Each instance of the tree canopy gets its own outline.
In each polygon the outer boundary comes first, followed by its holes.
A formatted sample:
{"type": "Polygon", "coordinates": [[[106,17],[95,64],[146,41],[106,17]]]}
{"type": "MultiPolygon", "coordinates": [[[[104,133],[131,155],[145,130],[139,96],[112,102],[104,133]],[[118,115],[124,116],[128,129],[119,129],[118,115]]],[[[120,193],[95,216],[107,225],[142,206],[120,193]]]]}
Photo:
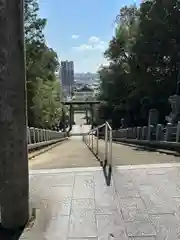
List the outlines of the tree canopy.
{"type": "Polygon", "coordinates": [[[28,122],[29,126],[32,126],[46,128],[51,128],[59,122],[61,116],[62,110],[60,90],[60,83],[56,77],[55,73],[58,69],[59,65],[57,54],[52,49],[47,46],[43,32],[46,25],[47,20],[42,18],[38,17],[39,8],[37,0],[25,0],[25,24],[25,32],[26,54],[26,67],[27,89],[27,94],[28,122]]]}
{"type": "Polygon", "coordinates": [[[99,72],[101,82],[100,93],[100,98],[104,104],[100,107],[105,109],[101,112],[107,112],[103,117],[107,119],[112,118],[112,123],[115,128],[120,126],[120,119],[124,118],[128,125],[140,125],[147,124],[148,112],[150,108],[156,108],[160,113],[160,122],[164,122],[165,116],[169,114],[170,108],[168,101],[168,97],[176,92],[177,77],[180,69],[180,33],[179,29],[180,25],[180,2],[176,0],[169,1],[165,0],[160,1],[152,0],[141,2],[139,7],[132,5],[121,8],[116,20],[117,25],[115,34],[109,44],[108,48],[104,54],[109,62],[109,66],[102,66],[99,72]]]}

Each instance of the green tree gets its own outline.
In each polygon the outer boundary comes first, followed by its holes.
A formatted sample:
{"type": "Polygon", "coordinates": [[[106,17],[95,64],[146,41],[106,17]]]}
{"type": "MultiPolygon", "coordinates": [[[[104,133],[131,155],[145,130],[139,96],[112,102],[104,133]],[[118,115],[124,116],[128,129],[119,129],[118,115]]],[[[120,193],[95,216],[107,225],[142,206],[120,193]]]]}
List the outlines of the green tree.
{"type": "Polygon", "coordinates": [[[60,86],[58,81],[54,81],[53,84],[51,81],[47,81],[44,83],[42,79],[38,79],[38,85],[36,85],[37,89],[37,92],[33,99],[34,104],[33,108],[35,125],[42,128],[54,128],[52,127],[58,125],[60,118],[62,114],[62,105],[58,103],[60,103],[60,97],[61,99],[60,92],[60,86]]]}
{"type": "Polygon", "coordinates": [[[131,110],[131,104],[135,102],[131,100],[131,96],[135,91],[135,84],[132,78],[131,69],[131,65],[134,58],[132,53],[132,49],[136,41],[136,38],[138,26],[138,9],[134,5],[129,8],[125,7],[121,9],[120,14],[116,20],[122,22],[117,26],[115,35],[111,41],[110,41],[108,49],[105,52],[105,56],[109,61],[109,67],[102,67],[99,72],[101,83],[101,90],[100,99],[106,101],[105,108],[109,119],[111,115],[113,127],[119,126],[120,122],[120,117],[128,114],[131,110]]]}
{"type": "Polygon", "coordinates": [[[106,101],[106,107],[111,109],[109,112],[114,121],[115,125],[117,125],[121,117],[125,118],[128,123],[134,125],[147,124],[148,110],[153,107],[158,109],[161,117],[160,121],[163,122],[165,116],[169,111],[168,97],[174,93],[176,88],[177,77],[180,67],[180,34],[179,30],[180,22],[177,20],[180,16],[180,2],[177,0],[169,1],[165,0],[161,1],[150,0],[141,3],[139,9],[134,6],[127,6],[122,8],[116,20],[117,26],[116,33],[110,42],[108,48],[105,52],[105,56],[109,61],[109,66],[101,68],[99,72],[101,83],[101,90],[100,99],[106,101]]]}
{"type": "Polygon", "coordinates": [[[60,119],[62,106],[60,96],[60,87],[57,81],[55,73],[58,69],[59,65],[57,54],[50,48],[46,45],[43,31],[46,25],[47,20],[43,19],[38,16],[39,7],[37,1],[38,0],[25,0],[25,31],[26,53],[27,86],[28,119],[28,123],[30,126],[45,127],[52,127],[60,119]]]}

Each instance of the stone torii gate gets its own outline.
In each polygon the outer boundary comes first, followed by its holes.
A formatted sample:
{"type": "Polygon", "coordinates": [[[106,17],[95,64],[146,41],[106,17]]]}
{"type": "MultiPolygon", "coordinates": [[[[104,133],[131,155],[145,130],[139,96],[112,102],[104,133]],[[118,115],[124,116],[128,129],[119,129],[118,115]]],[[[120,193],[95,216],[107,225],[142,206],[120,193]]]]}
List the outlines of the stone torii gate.
{"type": "Polygon", "coordinates": [[[69,131],[73,130],[72,129],[72,119],[73,109],[73,105],[89,105],[91,110],[89,111],[91,111],[92,125],[93,123],[94,116],[93,105],[98,104],[101,102],[97,100],[86,101],[82,101],[70,100],[72,101],[67,101],[61,102],[65,105],[69,105],[70,107],[69,112],[69,114],[70,118],[69,116],[70,122],[69,120],[70,124],[69,131]]]}
{"type": "Polygon", "coordinates": [[[28,220],[29,216],[29,210],[28,195],[29,191],[28,186],[28,162],[27,139],[27,121],[26,98],[25,58],[24,43],[24,18],[23,14],[24,10],[24,0],[0,0],[0,135],[1,133],[0,140],[0,197],[1,221],[1,227],[8,229],[17,229],[24,226],[28,220]]]}

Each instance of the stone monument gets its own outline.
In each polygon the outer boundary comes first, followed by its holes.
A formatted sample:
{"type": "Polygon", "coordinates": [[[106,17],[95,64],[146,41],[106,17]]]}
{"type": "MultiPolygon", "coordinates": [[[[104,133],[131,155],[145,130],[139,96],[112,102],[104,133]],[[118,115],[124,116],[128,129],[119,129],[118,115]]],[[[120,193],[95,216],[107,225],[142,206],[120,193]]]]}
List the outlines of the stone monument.
{"type": "Polygon", "coordinates": [[[121,123],[121,127],[119,128],[123,128],[124,126],[124,119],[122,117],[120,123],[121,123]]]}
{"type": "Polygon", "coordinates": [[[156,126],[158,124],[159,114],[158,110],[156,109],[150,109],[149,114],[148,122],[148,126],[152,125],[156,126]]]}
{"type": "Polygon", "coordinates": [[[125,128],[125,122],[124,118],[121,118],[121,127],[119,128],[125,128]]]}

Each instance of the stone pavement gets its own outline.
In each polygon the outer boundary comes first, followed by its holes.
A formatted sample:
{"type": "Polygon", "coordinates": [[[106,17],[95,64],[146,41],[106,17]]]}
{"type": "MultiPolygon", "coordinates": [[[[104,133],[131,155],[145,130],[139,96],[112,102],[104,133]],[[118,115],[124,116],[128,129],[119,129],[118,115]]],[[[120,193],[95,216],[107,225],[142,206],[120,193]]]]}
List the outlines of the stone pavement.
{"type": "Polygon", "coordinates": [[[99,164],[97,160],[89,150],[82,140],[82,136],[78,136],[76,137],[72,137],[64,142],[59,144],[52,148],[48,151],[42,154],[35,157],[29,161],[29,168],[34,170],[43,169],[67,168],[70,167],[94,167],[99,166],[99,164]]]}
{"type": "MultiPolygon", "coordinates": [[[[161,152],[160,153],[159,149],[150,149],[152,150],[143,149],[143,147],[139,146],[127,145],[113,142],[112,146],[113,160],[113,165],[131,165],[148,164],[169,163],[180,163],[180,157],[178,156],[174,156],[171,151],[171,154],[166,154],[170,152],[165,151],[161,152]]],[[[99,154],[102,159],[104,159],[105,148],[105,144],[103,140],[99,140],[99,154]]],[[[94,147],[96,147],[96,140],[94,140],[94,147]]]]}
{"type": "MultiPolygon", "coordinates": [[[[94,156],[93,156],[86,146],[82,141],[82,137],[76,137],[72,137],[64,142],[56,145],[55,147],[51,147],[50,150],[44,153],[33,158],[29,162],[29,169],[52,169],[57,168],[80,167],[95,167],[100,165],[94,156]]],[[[129,146],[122,144],[117,143],[113,143],[112,154],[113,152],[113,165],[132,165],[147,164],[170,163],[168,162],[175,163],[180,163],[180,156],[169,155],[165,153],[160,152],[156,150],[147,151],[141,147],[135,146],[129,146]]],[[[99,140],[99,154],[102,159],[104,159],[105,148],[105,144],[103,140],[99,140]]],[[[96,139],[94,139],[94,149],[96,146],[96,139]]]]}
{"type": "Polygon", "coordinates": [[[45,170],[34,170],[30,172],[30,198],[31,206],[37,208],[37,217],[32,228],[25,230],[20,239],[25,240],[123,240],[180,240],[180,165],[162,164],[160,165],[126,166],[116,167],[113,171],[113,178],[111,186],[107,187],[105,183],[101,167],[45,170]]]}

